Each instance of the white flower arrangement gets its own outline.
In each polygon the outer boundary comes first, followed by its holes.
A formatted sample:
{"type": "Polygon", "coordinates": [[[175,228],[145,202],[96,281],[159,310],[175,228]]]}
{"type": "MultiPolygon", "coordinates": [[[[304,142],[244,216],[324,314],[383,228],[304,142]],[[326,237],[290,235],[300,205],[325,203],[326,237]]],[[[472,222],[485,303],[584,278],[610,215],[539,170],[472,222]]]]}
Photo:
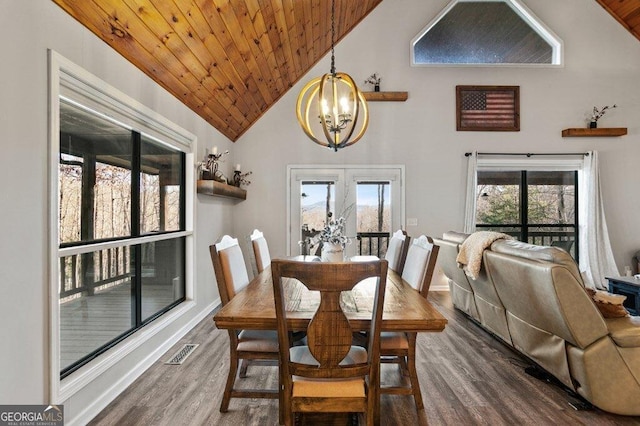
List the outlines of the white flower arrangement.
{"type": "Polygon", "coordinates": [[[321,231],[315,238],[317,241],[315,242],[322,241],[323,243],[338,244],[344,246],[350,242],[349,238],[344,234],[345,227],[346,223],[346,219],[342,216],[335,220],[330,219],[323,229],[321,231]]]}
{"type": "MultiPolygon", "coordinates": [[[[340,244],[343,248],[352,241],[345,233],[346,221],[355,205],[352,203],[343,209],[343,210],[338,218],[334,220],[332,211],[328,213],[328,221],[320,232],[311,239],[311,244],[314,245],[320,242],[334,244],[340,244]]],[[[345,194],[345,204],[347,199],[347,194],[345,194]]]]}

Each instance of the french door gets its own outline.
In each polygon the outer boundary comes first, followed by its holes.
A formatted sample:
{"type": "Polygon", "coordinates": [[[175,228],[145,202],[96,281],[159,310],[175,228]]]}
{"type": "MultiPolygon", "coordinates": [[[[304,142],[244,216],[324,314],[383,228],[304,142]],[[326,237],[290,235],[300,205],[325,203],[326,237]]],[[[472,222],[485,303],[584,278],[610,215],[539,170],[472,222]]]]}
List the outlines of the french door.
{"type": "Polygon", "coordinates": [[[389,235],[404,224],[404,192],[403,188],[404,166],[348,166],[342,167],[288,166],[288,218],[287,222],[288,236],[288,255],[317,254],[319,249],[313,238],[331,218],[345,217],[346,221],[345,233],[351,241],[346,248],[346,255],[367,254],[384,255],[389,235]]]}

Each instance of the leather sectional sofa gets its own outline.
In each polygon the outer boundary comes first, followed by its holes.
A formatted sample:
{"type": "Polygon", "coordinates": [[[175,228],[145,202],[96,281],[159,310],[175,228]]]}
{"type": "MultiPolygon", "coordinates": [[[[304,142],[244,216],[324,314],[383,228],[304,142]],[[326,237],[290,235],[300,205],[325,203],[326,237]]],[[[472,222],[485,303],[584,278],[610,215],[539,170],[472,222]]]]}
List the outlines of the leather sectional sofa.
{"type": "Polygon", "coordinates": [[[595,406],[612,413],[627,415],[640,415],[640,317],[604,318],[586,291],[577,265],[568,253],[556,247],[537,246],[513,240],[497,240],[483,254],[482,270],[476,280],[471,279],[457,266],[456,259],[460,246],[468,235],[455,232],[448,232],[434,242],[440,246],[438,264],[448,279],[453,304],[494,335],[526,356],[595,406]]]}

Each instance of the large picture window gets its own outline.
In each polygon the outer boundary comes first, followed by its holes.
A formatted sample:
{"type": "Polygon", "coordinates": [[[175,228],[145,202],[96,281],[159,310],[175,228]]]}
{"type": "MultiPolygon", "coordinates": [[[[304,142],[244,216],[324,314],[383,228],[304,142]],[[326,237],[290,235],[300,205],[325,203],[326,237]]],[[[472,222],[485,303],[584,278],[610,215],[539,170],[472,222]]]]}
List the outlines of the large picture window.
{"type": "Polygon", "coordinates": [[[62,97],[60,101],[60,138],[58,184],[60,268],[60,342],[61,376],[65,376],[144,324],[184,300],[185,292],[184,236],[172,236],[174,231],[184,231],[184,184],[185,154],[138,131],[128,129],[62,97]],[[161,239],[143,243],[139,240],[142,236],[165,233],[161,239]],[[110,242],[109,248],[97,250],[88,247],[101,242],[110,242]]]}
{"type": "Polygon", "coordinates": [[[50,329],[52,401],[63,401],[160,331],[193,306],[193,274],[188,266],[193,263],[193,220],[194,180],[192,147],[195,137],[151,110],[56,54],[50,51],[51,77],[50,89],[51,251],[50,273],[51,279],[50,329]]]}

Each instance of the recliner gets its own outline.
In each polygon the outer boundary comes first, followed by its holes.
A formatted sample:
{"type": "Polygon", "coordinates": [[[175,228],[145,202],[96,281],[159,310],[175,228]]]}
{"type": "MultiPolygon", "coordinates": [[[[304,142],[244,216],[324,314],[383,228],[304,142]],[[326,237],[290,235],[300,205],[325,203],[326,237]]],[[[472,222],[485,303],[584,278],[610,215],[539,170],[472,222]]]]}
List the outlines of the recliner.
{"type": "Polygon", "coordinates": [[[553,375],[565,385],[599,408],[613,413],[627,415],[640,415],[640,317],[632,317],[605,319],[586,292],[582,278],[575,262],[567,252],[557,247],[538,246],[512,240],[499,240],[483,253],[482,275],[475,281],[459,273],[453,253],[464,240],[464,233],[444,233],[443,238],[434,240],[440,247],[439,265],[449,280],[454,305],[469,315],[481,325],[502,339],[553,375]],[[503,324],[506,328],[506,333],[500,331],[503,324]],[[470,306],[478,307],[473,311],[470,306]]]}

